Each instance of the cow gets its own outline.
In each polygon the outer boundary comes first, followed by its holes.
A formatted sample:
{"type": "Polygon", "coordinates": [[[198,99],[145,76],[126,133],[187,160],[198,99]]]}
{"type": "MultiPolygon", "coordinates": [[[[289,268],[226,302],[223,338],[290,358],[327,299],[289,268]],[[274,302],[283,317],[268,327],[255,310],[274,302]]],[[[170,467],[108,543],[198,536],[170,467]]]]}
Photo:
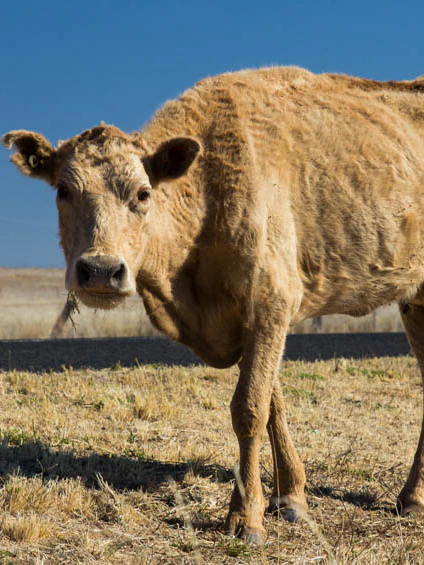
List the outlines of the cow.
{"type": "MultiPolygon", "coordinates": [[[[274,478],[269,508],[291,521],[307,512],[305,471],[289,435],[278,371],[289,326],[309,317],[338,313],[361,316],[385,304],[398,302],[406,331],[422,371],[424,363],[424,77],[402,82],[382,82],[333,74],[316,75],[297,67],[275,67],[229,73],[202,80],[175,100],[166,103],[143,129],[129,134],[103,123],[54,147],[43,135],[25,130],[10,131],[2,139],[7,148],[17,148],[10,160],[27,176],[43,179],[56,190],[60,239],[67,265],[66,286],[82,303],[95,308],[113,308],[137,291],[153,324],[167,336],[190,347],[204,362],[219,369],[239,364],[239,377],[231,403],[231,416],[240,451],[239,480],[234,489],[225,526],[227,532],[259,545],[264,541],[263,515],[266,507],[260,479],[259,451],[266,428],[273,446],[274,478]]],[[[397,503],[401,512],[424,512],[424,425],[413,464],[397,503]]]]}

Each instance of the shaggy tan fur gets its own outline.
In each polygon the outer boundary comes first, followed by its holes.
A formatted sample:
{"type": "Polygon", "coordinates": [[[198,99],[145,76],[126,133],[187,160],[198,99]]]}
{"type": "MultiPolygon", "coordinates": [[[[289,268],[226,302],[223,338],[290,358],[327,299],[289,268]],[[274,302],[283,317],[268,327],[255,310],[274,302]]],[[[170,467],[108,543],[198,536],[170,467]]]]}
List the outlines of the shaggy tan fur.
{"type": "MultiPolygon", "coordinates": [[[[231,406],[233,425],[240,444],[240,475],[243,486],[234,490],[226,530],[260,544],[263,540],[262,518],[265,505],[259,475],[259,447],[266,426],[274,446],[274,489],[270,507],[282,509],[287,519],[293,519],[306,508],[304,471],[288,433],[281,390],[276,378],[288,326],[307,317],[333,313],[364,314],[387,302],[400,302],[408,335],[422,368],[424,364],[424,303],[421,288],[424,281],[424,76],[412,81],[385,83],[336,75],[315,75],[299,68],[270,68],[227,74],[203,80],[176,100],[165,104],[142,131],[128,135],[112,126],[98,126],[54,148],[41,135],[19,130],[5,135],[4,143],[19,149],[12,159],[23,173],[44,178],[57,189],[61,241],[68,267],[67,284],[87,305],[109,307],[137,288],[153,323],[170,337],[188,345],[209,364],[221,368],[239,362],[240,376],[231,406]],[[78,262],[87,258],[120,270],[120,281],[97,279],[95,289],[83,285],[78,262]]],[[[403,510],[424,510],[424,431],[409,478],[398,502],[403,510]]]]}

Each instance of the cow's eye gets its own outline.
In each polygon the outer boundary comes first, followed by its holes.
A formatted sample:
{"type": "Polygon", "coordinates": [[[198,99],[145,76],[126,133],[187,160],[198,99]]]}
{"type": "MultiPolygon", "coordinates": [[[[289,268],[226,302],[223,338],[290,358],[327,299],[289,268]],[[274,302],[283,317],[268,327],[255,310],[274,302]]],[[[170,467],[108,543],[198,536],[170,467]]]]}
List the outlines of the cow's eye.
{"type": "Polygon", "coordinates": [[[69,191],[66,185],[62,184],[60,184],[57,188],[57,195],[58,199],[62,200],[66,200],[67,199],[69,195],[69,191]]]}
{"type": "Polygon", "coordinates": [[[149,189],[145,187],[140,187],[134,195],[133,199],[129,202],[129,206],[132,211],[140,213],[145,214],[147,213],[150,207],[150,199],[151,193],[149,189]]]}
{"type": "Polygon", "coordinates": [[[150,197],[150,191],[143,188],[140,188],[137,194],[137,198],[140,202],[144,202],[148,200],[150,197]]]}

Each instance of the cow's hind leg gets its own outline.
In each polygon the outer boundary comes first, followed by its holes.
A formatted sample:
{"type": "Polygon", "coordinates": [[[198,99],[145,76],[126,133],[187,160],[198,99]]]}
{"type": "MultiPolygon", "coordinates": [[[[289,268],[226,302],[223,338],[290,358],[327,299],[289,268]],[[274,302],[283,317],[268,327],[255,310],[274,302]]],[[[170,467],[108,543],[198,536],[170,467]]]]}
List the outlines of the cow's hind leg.
{"type": "Polygon", "coordinates": [[[307,511],[307,504],[305,496],[305,489],[306,479],[303,465],[290,438],[286,418],[284,400],[278,376],[275,381],[272,395],[269,420],[267,426],[273,455],[274,471],[273,488],[269,508],[270,512],[277,512],[288,521],[296,521],[301,513],[307,511]]]}
{"type": "MultiPolygon", "coordinates": [[[[407,481],[398,498],[398,509],[403,514],[410,512],[415,512],[424,513],[424,416],[418,445],[410,472],[407,481]]],[[[401,305],[401,314],[409,342],[417,358],[423,380],[424,378],[424,307],[415,305],[401,305]]]]}

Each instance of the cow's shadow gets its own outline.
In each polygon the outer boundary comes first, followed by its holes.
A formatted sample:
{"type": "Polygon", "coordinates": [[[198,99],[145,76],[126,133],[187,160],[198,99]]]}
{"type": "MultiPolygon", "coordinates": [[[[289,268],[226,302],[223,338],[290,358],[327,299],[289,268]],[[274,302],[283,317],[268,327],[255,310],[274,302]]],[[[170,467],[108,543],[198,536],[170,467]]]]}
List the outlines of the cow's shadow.
{"type": "Polygon", "coordinates": [[[99,488],[99,476],[112,487],[118,491],[142,489],[151,492],[157,490],[161,485],[172,481],[181,482],[186,474],[190,471],[198,476],[207,477],[215,481],[224,483],[233,480],[233,472],[219,465],[209,465],[198,461],[188,462],[174,462],[146,459],[142,457],[131,457],[123,455],[108,455],[93,453],[86,455],[78,455],[71,450],[53,449],[39,441],[26,441],[17,446],[0,443],[0,477],[15,474],[29,478],[37,476],[45,480],[58,480],[72,478],[79,479],[88,488],[99,488]]]}
{"type": "Polygon", "coordinates": [[[374,511],[383,512],[391,514],[397,514],[395,507],[385,500],[382,500],[380,496],[374,492],[369,492],[361,490],[355,491],[356,490],[340,489],[327,486],[314,486],[308,488],[308,493],[320,499],[326,498],[350,504],[363,510],[372,512],[374,511]]]}
{"type": "MultiPolygon", "coordinates": [[[[207,464],[200,461],[184,462],[173,462],[121,455],[107,455],[94,452],[88,455],[79,455],[68,449],[53,449],[39,441],[23,441],[21,445],[8,445],[4,442],[0,444],[0,477],[11,475],[19,475],[29,478],[40,477],[44,480],[79,479],[88,488],[99,489],[99,477],[117,491],[137,490],[141,489],[147,492],[154,492],[171,481],[181,483],[188,472],[221,483],[227,483],[235,479],[233,471],[217,464],[207,464]]],[[[328,498],[346,502],[367,511],[382,511],[393,514],[394,510],[390,504],[379,500],[376,494],[360,491],[356,492],[315,485],[308,488],[308,494],[321,499],[328,498]]],[[[271,487],[270,476],[264,480],[271,487]]]]}

